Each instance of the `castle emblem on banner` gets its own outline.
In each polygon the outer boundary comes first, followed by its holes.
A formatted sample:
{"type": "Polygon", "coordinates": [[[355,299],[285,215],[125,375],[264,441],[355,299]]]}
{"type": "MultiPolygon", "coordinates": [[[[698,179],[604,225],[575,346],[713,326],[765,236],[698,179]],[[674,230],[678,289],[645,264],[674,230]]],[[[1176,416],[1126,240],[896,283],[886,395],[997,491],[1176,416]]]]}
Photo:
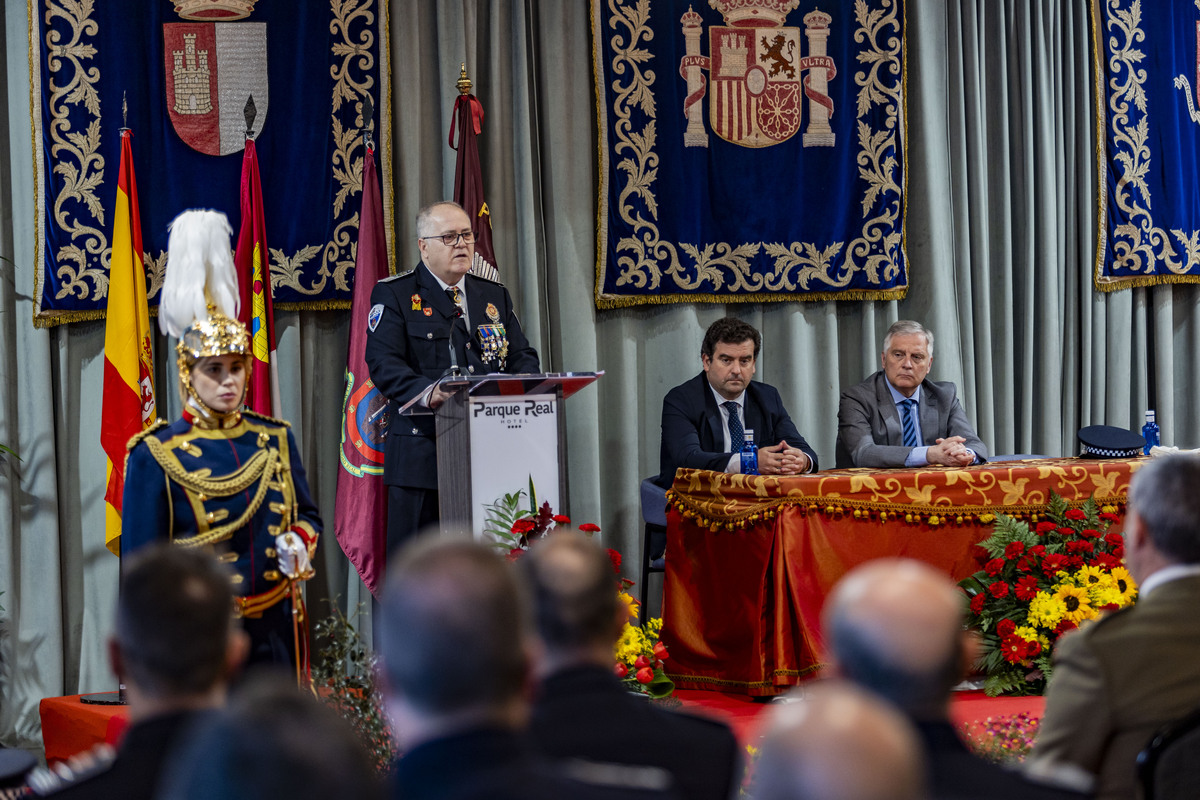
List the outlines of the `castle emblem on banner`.
{"type": "Polygon", "coordinates": [[[681,18],[686,53],[680,64],[680,75],[688,87],[683,109],[687,124],[684,134],[684,146],[708,147],[708,135],[703,122],[702,98],[709,93],[709,123],[717,136],[735,144],[756,149],[787,141],[801,129],[804,100],[808,101],[808,119],[801,138],[803,147],[834,147],[836,138],[829,123],[835,107],[826,90],[837,74],[834,60],[826,52],[832,16],[817,9],[803,16],[804,29],[782,26],[788,15],[798,7],[800,0],[709,0],[709,5],[723,15],[725,26],[711,25],[708,32],[709,57],[701,55],[702,17],[691,8],[681,18]],[[802,56],[802,47],[806,47],[808,55],[802,56]]]}
{"type": "Polygon", "coordinates": [[[253,97],[258,130],[262,129],[268,106],[267,29],[265,23],[232,23],[250,15],[257,0],[176,0],[175,11],[189,22],[164,24],[164,62],[167,111],[174,129],[188,146],[206,155],[224,155],[243,151],[246,135],[245,108],[248,98],[253,97]]]}

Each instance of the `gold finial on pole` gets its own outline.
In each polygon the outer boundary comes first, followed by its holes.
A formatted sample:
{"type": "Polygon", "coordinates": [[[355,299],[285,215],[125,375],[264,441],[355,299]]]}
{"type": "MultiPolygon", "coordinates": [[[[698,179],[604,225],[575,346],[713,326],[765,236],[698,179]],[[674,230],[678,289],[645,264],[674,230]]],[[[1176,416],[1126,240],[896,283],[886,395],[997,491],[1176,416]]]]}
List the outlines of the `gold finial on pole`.
{"type": "Polygon", "coordinates": [[[460,62],[460,76],[456,82],[456,86],[461,95],[469,95],[473,84],[467,75],[465,68],[465,62],[460,62]]]}

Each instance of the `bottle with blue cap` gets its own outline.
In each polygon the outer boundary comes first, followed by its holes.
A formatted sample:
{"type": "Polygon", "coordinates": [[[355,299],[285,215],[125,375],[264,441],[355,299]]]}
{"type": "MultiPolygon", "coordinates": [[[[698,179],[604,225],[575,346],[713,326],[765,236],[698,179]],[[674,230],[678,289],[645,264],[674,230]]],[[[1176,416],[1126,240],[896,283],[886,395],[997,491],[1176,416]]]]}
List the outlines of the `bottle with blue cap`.
{"type": "Polygon", "coordinates": [[[744,430],[744,444],[740,452],[741,458],[741,470],[742,474],[753,475],[759,474],[758,468],[757,451],[755,443],[754,431],[751,429],[744,430]]]}
{"type": "Polygon", "coordinates": [[[1155,411],[1152,409],[1146,411],[1145,418],[1146,421],[1141,430],[1145,443],[1143,449],[1144,455],[1149,455],[1152,447],[1160,445],[1160,430],[1158,425],[1155,420],[1155,411]]]}

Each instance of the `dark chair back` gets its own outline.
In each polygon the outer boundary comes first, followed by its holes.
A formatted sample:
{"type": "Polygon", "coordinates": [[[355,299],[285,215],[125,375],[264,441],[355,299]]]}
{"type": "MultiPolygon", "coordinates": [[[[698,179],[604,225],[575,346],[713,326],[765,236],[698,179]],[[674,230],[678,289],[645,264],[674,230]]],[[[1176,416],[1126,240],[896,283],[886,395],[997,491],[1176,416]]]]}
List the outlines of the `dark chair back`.
{"type": "Polygon", "coordinates": [[[1200,797],[1200,708],[1187,716],[1162,728],[1139,755],[1137,760],[1138,780],[1143,800],[1152,800],[1200,797]]]}
{"type": "Polygon", "coordinates": [[[654,482],[657,476],[641,480],[640,488],[640,506],[643,523],[642,562],[641,584],[639,592],[643,621],[649,616],[647,604],[649,578],[652,573],[663,572],[663,568],[652,566],[652,561],[665,549],[666,521],[666,491],[654,482]]]}

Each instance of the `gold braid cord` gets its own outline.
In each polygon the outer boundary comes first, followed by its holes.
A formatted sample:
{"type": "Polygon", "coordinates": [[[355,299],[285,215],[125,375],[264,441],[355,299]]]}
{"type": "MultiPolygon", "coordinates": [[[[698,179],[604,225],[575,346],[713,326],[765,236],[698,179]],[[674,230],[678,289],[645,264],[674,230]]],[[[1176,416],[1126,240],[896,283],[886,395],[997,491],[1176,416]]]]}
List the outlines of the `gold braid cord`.
{"type": "Polygon", "coordinates": [[[260,450],[236,471],[224,478],[211,478],[209,469],[203,469],[192,472],[187,471],[167,448],[155,437],[147,437],[145,441],[152,455],[170,479],[191,493],[220,497],[226,497],[244,491],[257,482],[257,491],[240,517],[192,537],[175,539],[173,543],[187,547],[203,546],[227,539],[236,530],[245,525],[261,506],[270,488],[270,481],[261,478],[276,472],[279,462],[279,452],[273,449],[260,450]]]}

